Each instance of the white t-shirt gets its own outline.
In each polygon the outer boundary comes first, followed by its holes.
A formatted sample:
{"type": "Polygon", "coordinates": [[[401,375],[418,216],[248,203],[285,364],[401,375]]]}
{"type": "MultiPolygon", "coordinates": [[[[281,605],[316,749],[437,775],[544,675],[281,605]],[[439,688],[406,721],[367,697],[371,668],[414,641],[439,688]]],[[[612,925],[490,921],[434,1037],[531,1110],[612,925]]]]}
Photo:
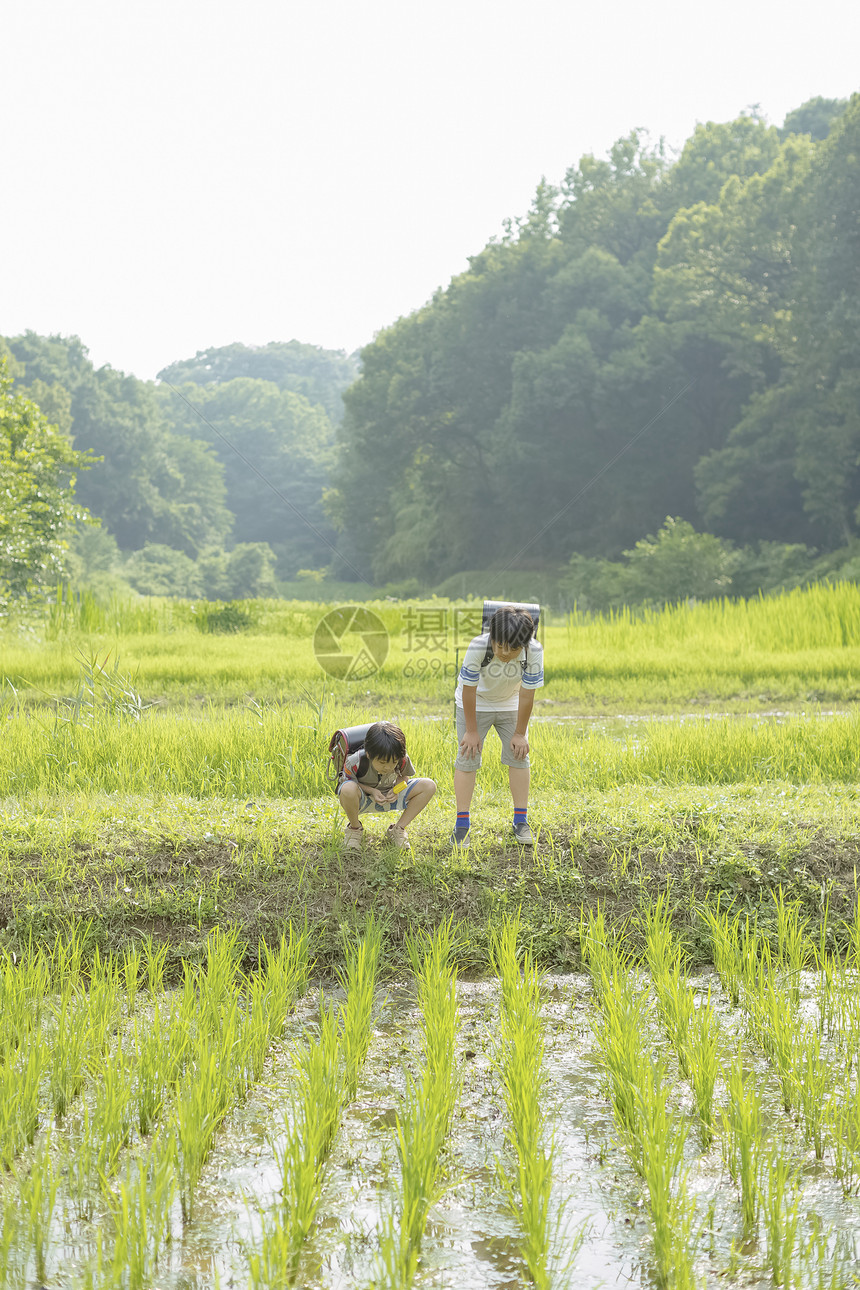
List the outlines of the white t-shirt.
{"type": "Polygon", "coordinates": [[[542,646],[535,638],[511,662],[503,663],[494,657],[482,669],[481,665],[489,647],[489,632],[473,639],[467,649],[460,669],[455,697],[456,706],[463,707],[463,685],[477,686],[476,711],[500,711],[517,710],[520,688],[536,689],[544,685],[543,656],[542,646]],[[527,655],[527,666],[522,668],[527,655]]]}

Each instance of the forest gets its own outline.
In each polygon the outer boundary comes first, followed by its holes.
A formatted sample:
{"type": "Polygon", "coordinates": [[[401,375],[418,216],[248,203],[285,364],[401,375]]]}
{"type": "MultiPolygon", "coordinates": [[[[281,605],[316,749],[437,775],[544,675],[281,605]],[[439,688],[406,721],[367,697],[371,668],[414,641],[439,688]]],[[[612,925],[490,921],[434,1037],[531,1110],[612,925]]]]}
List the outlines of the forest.
{"type": "MultiPolygon", "coordinates": [[[[860,370],[856,342],[860,312],[860,94],[848,101],[818,98],[792,111],[778,128],[752,108],[731,122],[699,124],[676,157],[634,130],[604,157],[583,156],[555,186],[541,180],[530,209],[469,260],[468,268],[414,312],[391,323],[355,356],[294,341],[214,348],[165,367],[152,382],[92,363],[81,338],[28,334],[0,338],[8,399],[34,408],[65,453],[57,479],[75,469],[74,505],[46,539],[53,559],[35,561],[48,583],[64,570],[78,584],[105,585],[117,577],[139,592],[220,598],[273,594],[297,579],[370,585],[410,594],[456,589],[470,570],[543,574],[595,607],[632,600],[752,592],[828,574],[860,575],[860,370]]],[[[11,588],[15,521],[11,513],[0,523],[1,581],[11,588]]],[[[24,468],[8,435],[0,457],[0,480],[24,468]]]]}

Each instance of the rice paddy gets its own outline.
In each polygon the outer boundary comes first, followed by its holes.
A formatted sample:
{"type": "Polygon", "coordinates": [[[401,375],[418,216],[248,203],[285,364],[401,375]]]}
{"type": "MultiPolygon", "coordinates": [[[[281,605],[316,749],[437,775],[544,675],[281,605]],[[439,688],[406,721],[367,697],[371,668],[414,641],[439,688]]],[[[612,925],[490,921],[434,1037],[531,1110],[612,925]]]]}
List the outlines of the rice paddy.
{"type": "Polygon", "coordinates": [[[860,1284],[860,955],[857,664],[860,659],[860,594],[850,585],[743,604],[688,606],[636,618],[548,615],[547,682],[531,725],[533,850],[513,844],[507,778],[491,739],[473,803],[471,849],[452,854],[452,678],[416,670],[400,631],[403,606],[377,605],[392,639],[388,661],[366,686],[323,678],[312,657],[313,625],[325,608],[261,602],[229,610],[248,630],[217,636],[218,610],[157,603],[133,606],[62,599],[42,622],[5,625],[0,769],[0,1288],[210,1290],[220,1287],[668,1287],[845,1287],[860,1284]],[[333,728],[383,715],[400,719],[416,769],[439,783],[435,803],[410,826],[411,852],[392,849],[370,819],[362,853],[342,852],[342,817],[326,776],[324,749],[333,728]]]}
{"type": "MultiPolygon", "coordinates": [[[[496,927],[491,954],[499,975],[480,982],[459,982],[453,964],[457,933],[451,926],[411,939],[409,973],[383,986],[377,979],[381,931],[375,921],[347,945],[342,981],[321,989],[311,981],[307,934],[291,929],[253,977],[242,973],[232,932],[211,933],[204,962],[171,990],[162,985],[163,955],[150,943],[120,964],[85,958],[82,937],[2,964],[3,1177],[0,1181],[0,1284],[76,1287],[285,1286],[589,1286],[626,1282],[645,1287],[856,1285],[860,1174],[858,963],[855,950],[825,964],[796,906],[778,909],[785,953],[738,915],[701,909],[721,969],[691,974],[660,902],[647,909],[638,933],[609,931],[600,909],[583,921],[587,976],[537,973],[514,918],[496,927]]],[[[847,930],[849,946],[860,938],[860,909],[847,930]]]]}

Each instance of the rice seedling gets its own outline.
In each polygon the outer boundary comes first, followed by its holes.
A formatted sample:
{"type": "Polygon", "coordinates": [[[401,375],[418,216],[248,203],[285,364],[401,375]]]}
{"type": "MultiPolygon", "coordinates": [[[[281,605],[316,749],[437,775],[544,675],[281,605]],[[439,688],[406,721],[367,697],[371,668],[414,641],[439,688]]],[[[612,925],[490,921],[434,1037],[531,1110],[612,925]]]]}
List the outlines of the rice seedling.
{"type": "Polygon", "coordinates": [[[8,1054],[6,1062],[0,1068],[0,1168],[8,1168],[16,1157],[33,1143],[38,1129],[40,1085],[45,1068],[45,1052],[39,1043],[32,1043],[23,1049],[8,1054]]]}
{"type": "Polygon", "coordinates": [[[130,1018],[134,1013],[140,984],[141,970],[143,959],[143,955],[139,949],[135,948],[126,951],[122,968],[122,975],[124,980],[127,1012],[130,1018]]]}
{"type": "MultiPolygon", "coordinates": [[[[599,936],[597,927],[593,927],[588,944],[588,965],[600,1009],[592,1024],[598,1047],[598,1061],[603,1073],[616,1124],[629,1143],[638,1143],[638,1108],[636,1098],[636,1087],[647,1062],[643,1039],[646,1003],[644,993],[633,987],[628,960],[599,936]]],[[[634,1168],[639,1168],[634,1150],[634,1168]]]]}
{"type": "Polygon", "coordinates": [[[18,1176],[21,1219],[26,1241],[33,1255],[36,1279],[42,1284],[46,1280],[47,1256],[50,1242],[52,1221],[57,1197],[58,1181],[52,1161],[50,1132],[46,1132],[26,1173],[18,1176]]]}
{"type": "Polygon", "coordinates": [[[321,1002],[318,1037],[310,1041],[295,1058],[297,1081],[281,1137],[272,1142],[281,1177],[281,1203],[279,1212],[263,1217],[263,1230],[260,1248],[250,1258],[251,1283],[254,1287],[292,1285],[297,1279],[302,1248],[315,1222],[319,1210],[324,1170],[340,1121],[344,1104],[344,1083],[342,1073],[337,1011],[332,1006],[324,1007],[321,1002]]]}
{"type": "Polygon", "coordinates": [[[799,903],[786,901],[781,886],[774,895],[777,920],[777,955],[778,961],[789,982],[789,995],[793,1011],[796,1012],[800,1004],[800,979],[802,971],[810,960],[813,950],[807,931],[807,920],[801,918],[799,903]]]}
{"type": "Polygon", "coordinates": [[[199,1039],[196,1047],[193,1063],[180,1081],[172,1117],[172,1125],[175,1143],[177,1179],[183,1222],[188,1223],[193,1218],[195,1196],[203,1167],[210,1153],[214,1136],[223,1120],[227,1110],[222,1093],[224,1073],[219,1067],[219,1051],[199,1039]]]}
{"type": "Polygon", "coordinates": [[[825,1125],[832,1139],[834,1164],[834,1173],[841,1186],[845,1196],[860,1195],[860,1083],[855,1079],[843,1089],[837,1089],[828,1101],[824,1111],[825,1125]]]}
{"type": "Polygon", "coordinates": [[[821,1036],[817,1026],[808,1026],[797,1036],[795,1054],[795,1070],[796,1092],[793,1100],[800,1110],[803,1126],[805,1142],[813,1146],[816,1159],[823,1160],[826,1142],[827,1109],[827,1095],[833,1083],[835,1073],[821,1052],[821,1036]]]}
{"type": "Polygon", "coordinates": [[[370,1041],[375,992],[382,942],[382,924],[371,915],[366,924],[364,935],[358,943],[349,943],[346,948],[346,968],[338,972],[338,978],[346,993],[346,1000],[342,1010],[342,1044],[344,1060],[345,1094],[350,1101],[356,1096],[360,1073],[364,1065],[370,1041]]]}
{"type": "Polygon", "coordinates": [[[124,1058],[121,1040],[110,1060],[104,1061],[100,1067],[100,1075],[91,1123],[91,1131],[97,1144],[94,1162],[98,1177],[105,1188],[118,1167],[121,1150],[129,1143],[134,1117],[133,1089],[124,1058]]]}
{"type": "Polygon", "coordinates": [[[797,1014],[794,1002],[794,987],[790,984],[787,991],[767,968],[767,957],[761,964],[755,987],[746,994],[746,1002],[750,1032],[775,1067],[779,1080],[785,1111],[791,1112],[797,1099],[797,1084],[794,1073],[797,1014]]]}
{"type": "Polygon", "coordinates": [[[532,1281],[541,1288],[550,1285],[552,1245],[555,1234],[550,1211],[554,1149],[552,1137],[541,1102],[543,1081],[544,1025],[542,1014],[542,980],[527,949],[522,956],[522,968],[517,955],[518,922],[507,921],[495,935],[491,947],[492,962],[501,984],[502,1000],[498,1049],[496,1059],[507,1112],[506,1138],[510,1159],[497,1164],[499,1179],[510,1209],[515,1213],[523,1231],[522,1253],[532,1281]]]}
{"type": "Polygon", "coordinates": [[[844,1236],[833,1241],[831,1232],[821,1230],[820,1224],[815,1224],[799,1260],[798,1284],[805,1290],[845,1290],[860,1285],[860,1278],[855,1270],[857,1265],[855,1249],[844,1236]]]}
{"type": "Polygon", "coordinates": [[[744,1231],[748,1233],[753,1231],[757,1222],[759,1203],[758,1179],[760,1158],[762,1150],[762,1121],[760,1104],[755,1082],[749,1079],[743,1063],[742,1054],[738,1051],[728,1069],[726,1076],[728,1103],[722,1115],[726,1137],[724,1151],[730,1176],[738,1188],[744,1231]]]}
{"type": "Polygon", "coordinates": [[[695,1210],[689,1200],[680,1170],[687,1133],[686,1127],[673,1113],[669,1104],[670,1090],[662,1063],[653,1059],[641,1075],[636,1089],[638,1141],[634,1157],[646,1187],[653,1233],[657,1281],[662,1286],[686,1287],[695,1285],[690,1245],[695,1221],[695,1210]]]}
{"type": "Polygon", "coordinates": [[[760,1163],[758,1192],[766,1239],[766,1258],[775,1285],[787,1287],[800,1283],[796,1279],[800,1239],[800,1195],[797,1169],[786,1156],[780,1146],[775,1146],[760,1163]]]}
{"type": "MultiPolygon", "coordinates": [[[[745,942],[740,927],[740,914],[730,915],[729,911],[722,911],[719,894],[714,908],[704,904],[699,906],[699,913],[710,931],[714,964],[732,1007],[737,1009],[740,1001],[741,987],[747,976],[745,968],[745,942]]],[[[744,930],[748,933],[749,927],[748,921],[744,930]]]]}
{"type": "Polygon", "coordinates": [[[446,923],[433,937],[421,936],[410,938],[409,953],[417,980],[422,1016],[423,1069],[418,1079],[407,1077],[406,1108],[398,1117],[394,1140],[400,1165],[399,1185],[396,1196],[382,1219],[377,1264],[377,1283],[392,1290],[405,1290],[414,1281],[429,1210],[439,1193],[440,1155],[447,1135],[460,1084],[454,1057],[458,1020],[454,972],[451,967],[451,925],[446,923]]]}
{"type": "Polygon", "coordinates": [[[722,1069],[722,1045],[720,1031],[711,1001],[709,988],[706,1002],[697,1006],[694,1010],[688,1030],[689,1074],[698,1118],[700,1139],[703,1149],[707,1150],[713,1141],[714,1127],[714,1116],[713,1107],[715,1086],[722,1069]]]}
{"type": "Polygon", "coordinates": [[[171,1239],[170,1212],[174,1194],[175,1182],[171,1145],[156,1141],[141,1160],[131,1162],[110,1205],[111,1238],[109,1255],[105,1258],[104,1244],[99,1248],[98,1265],[102,1290],[145,1290],[152,1285],[163,1247],[171,1239]]]}
{"type": "Polygon", "coordinates": [[[61,995],[54,1005],[55,1032],[52,1043],[49,1077],[52,1108],[58,1122],[62,1121],[70,1105],[81,1091],[85,1081],[85,1069],[89,1032],[86,1022],[86,1006],[79,993],[73,990],[73,977],[63,980],[61,995]]]}
{"type": "Polygon", "coordinates": [[[145,964],[146,986],[151,998],[161,994],[164,987],[164,973],[167,955],[169,946],[165,943],[156,948],[150,935],[144,942],[143,956],[145,964]]]}
{"type": "Polygon", "coordinates": [[[19,1245],[19,1236],[22,1220],[19,1195],[15,1193],[5,1191],[0,1197],[0,1286],[24,1285],[25,1273],[19,1245]]]}

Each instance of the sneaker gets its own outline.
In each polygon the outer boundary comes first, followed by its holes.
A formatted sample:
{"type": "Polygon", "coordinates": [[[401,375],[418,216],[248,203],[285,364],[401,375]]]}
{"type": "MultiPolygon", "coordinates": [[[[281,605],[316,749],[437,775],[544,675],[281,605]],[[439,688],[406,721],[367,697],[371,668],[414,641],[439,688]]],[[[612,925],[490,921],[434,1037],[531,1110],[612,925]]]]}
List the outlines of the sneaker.
{"type": "Polygon", "coordinates": [[[353,850],[361,850],[364,833],[362,826],[355,828],[348,824],[344,833],[344,845],[346,849],[353,850]]]}
{"type": "Polygon", "coordinates": [[[409,844],[408,837],[406,831],[400,825],[395,823],[388,827],[386,836],[389,842],[398,849],[409,849],[409,844]]]}
{"type": "Polygon", "coordinates": [[[458,849],[465,849],[470,845],[469,840],[469,829],[455,828],[451,834],[450,843],[453,848],[458,849]]]}
{"type": "Polygon", "coordinates": [[[530,846],[534,845],[534,837],[527,822],[512,825],[513,833],[517,842],[521,845],[526,846],[530,846]]]}

